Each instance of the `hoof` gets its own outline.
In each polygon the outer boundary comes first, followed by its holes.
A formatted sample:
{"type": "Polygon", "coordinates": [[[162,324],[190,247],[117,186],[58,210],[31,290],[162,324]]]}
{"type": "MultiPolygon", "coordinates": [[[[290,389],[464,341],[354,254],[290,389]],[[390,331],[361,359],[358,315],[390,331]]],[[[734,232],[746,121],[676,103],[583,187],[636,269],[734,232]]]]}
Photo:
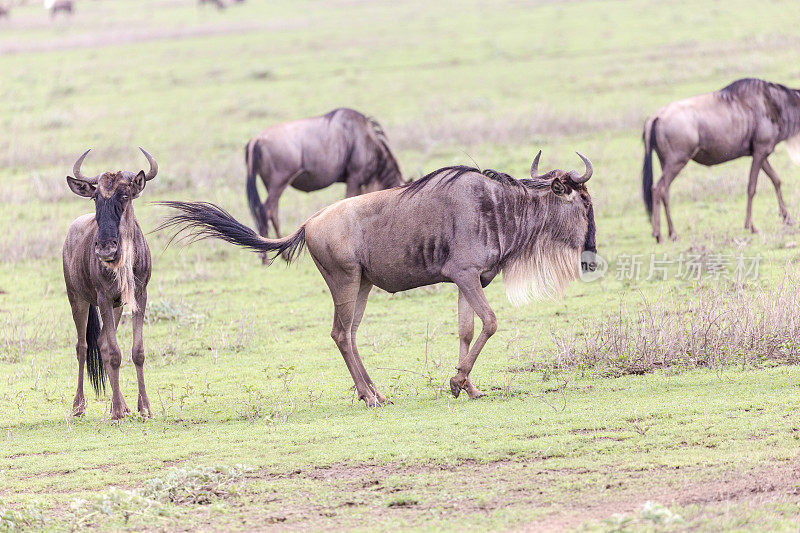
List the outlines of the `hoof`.
{"type": "Polygon", "coordinates": [[[458,398],[462,389],[461,385],[459,383],[454,376],[450,381],[450,388],[452,395],[456,398],[458,398]]]}
{"type": "Polygon", "coordinates": [[[679,237],[678,237],[677,233],[671,233],[669,237],[670,237],[670,240],[674,242],[678,241],[679,237]]]}
{"type": "Polygon", "coordinates": [[[653,235],[657,244],[661,244],[662,240],[662,237],[659,235],[653,235]]]}
{"type": "Polygon", "coordinates": [[[474,392],[470,391],[468,391],[468,395],[470,400],[476,400],[485,396],[487,395],[481,391],[476,389],[474,392]]]}
{"type": "Polygon", "coordinates": [[[367,407],[374,408],[382,407],[389,402],[384,401],[380,401],[377,397],[371,399],[367,398],[361,398],[364,400],[367,407]]]}

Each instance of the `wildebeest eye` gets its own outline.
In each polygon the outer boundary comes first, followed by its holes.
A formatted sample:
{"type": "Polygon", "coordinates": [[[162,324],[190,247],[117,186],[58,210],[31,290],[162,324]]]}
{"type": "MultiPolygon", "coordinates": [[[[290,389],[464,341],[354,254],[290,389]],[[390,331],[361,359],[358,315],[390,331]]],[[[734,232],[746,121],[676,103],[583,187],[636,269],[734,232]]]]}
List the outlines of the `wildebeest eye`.
{"type": "Polygon", "coordinates": [[[559,179],[554,179],[551,185],[551,188],[554,194],[561,196],[561,195],[565,195],[568,191],[567,187],[559,179]]]}
{"type": "Polygon", "coordinates": [[[123,201],[127,201],[129,197],[128,195],[123,195],[125,194],[121,195],[120,199],[123,201]]]}

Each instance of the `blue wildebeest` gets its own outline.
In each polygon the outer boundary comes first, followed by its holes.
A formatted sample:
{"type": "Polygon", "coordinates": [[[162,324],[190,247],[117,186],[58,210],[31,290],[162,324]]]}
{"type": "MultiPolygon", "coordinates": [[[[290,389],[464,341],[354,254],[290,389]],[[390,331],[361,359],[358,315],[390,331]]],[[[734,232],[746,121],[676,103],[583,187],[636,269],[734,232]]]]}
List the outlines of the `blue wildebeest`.
{"type": "Polygon", "coordinates": [[[289,186],[304,192],[316,191],[338,182],[346,183],[346,198],[366,192],[394,187],[404,183],[396,160],[390,149],[384,132],[376,121],[352,109],[340,108],[323,115],[274,125],[249,141],[246,147],[247,182],[246,189],[249,204],[259,232],[262,236],[268,236],[268,224],[272,223],[276,236],[280,238],[278,207],[280,196],[289,186]],[[261,204],[256,183],[259,174],[267,190],[267,199],[261,204]]]}
{"type": "Polygon", "coordinates": [[[677,239],[669,208],[669,186],[690,159],[708,167],[749,155],[753,158],[749,178],[745,228],[754,233],[757,231],[752,221],[752,203],[756,190],[758,174],[763,169],[774,185],[781,217],[788,225],[791,220],[782,196],[780,179],[767,159],[778,143],[785,141],[793,160],[800,162],[800,91],[758,79],[741,79],[718,91],[689,98],[668,104],[646,120],[643,137],[645,152],[643,168],[643,194],[647,211],[652,217],[653,235],[657,242],[661,242],[660,219],[660,203],[664,206],[670,238],[677,239]],[[656,152],[662,168],[662,175],[657,184],[653,185],[652,151],[656,152]]]}
{"type": "MultiPolygon", "coordinates": [[[[193,238],[216,237],[260,253],[285,253],[290,261],[305,244],[330,290],[334,304],[333,337],[353,378],[359,398],[371,406],[387,401],[368,376],[356,347],[356,335],[373,285],[391,293],[443,282],[452,282],[459,288],[458,305],[460,350],[457,374],[450,380],[451,392],[457,397],[463,388],[472,399],[483,395],[470,381],[470,372],[485,343],[496,332],[497,320],[482,290],[502,271],[508,297],[517,304],[536,296],[557,295],[579,274],[581,252],[596,253],[593,205],[585,184],[592,175],[592,165],[584,156],[585,172],[555,170],[539,175],[538,170],[539,153],[532,164],[530,179],[517,180],[506,174],[467,167],[446,167],[404,186],[342,200],[316,213],[291,235],[278,240],[262,237],[211,203],[166,202],[162,203],[179,211],[158,229],[173,227],[192,231],[193,238]],[[481,319],[483,327],[473,345],[474,314],[481,319]]],[[[594,255],[582,265],[591,270],[594,266],[594,255]]]]}
{"type": "Polygon", "coordinates": [[[115,335],[124,304],[132,311],[133,333],[132,359],[136,368],[138,387],[138,410],[143,417],[152,416],[143,376],[144,350],[142,332],[147,296],[147,286],[151,273],[151,258],[149,249],[135,216],[132,202],[157,174],[158,166],[154,158],[141,148],[150,165],[149,172],[105,172],[92,177],[83,176],[80,168],[88,150],[75,163],[73,169],[74,177],[66,177],[70,189],[77,195],[94,199],[96,213],[80,216],[70,224],[63,250],[63,268],[67,291],[77,332],[78,385],[73,405],[73,415],[84,415],[86,404],[83,389],[84,366],[86,366],[91,384],[97,393],[105,387],[105,376],[109,375],[112,391],[111,420],[121,419],[130,411],[120,391],[119,372],[121,352],[115,335]],[[98,308],[102,323],[101,329],[98,308]]]}

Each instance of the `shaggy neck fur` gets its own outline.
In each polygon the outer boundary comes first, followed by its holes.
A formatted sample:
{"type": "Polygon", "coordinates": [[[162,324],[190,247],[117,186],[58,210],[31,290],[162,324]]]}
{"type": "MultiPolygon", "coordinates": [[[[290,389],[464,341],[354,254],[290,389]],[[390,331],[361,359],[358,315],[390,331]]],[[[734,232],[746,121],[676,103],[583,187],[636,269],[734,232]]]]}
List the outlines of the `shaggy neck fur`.
{"type": "Polygon", "coordinates": [[[556,198],[534,202],[530,209],[535,212],[524,218],[524,227],[517,227],[510,248],[517,250],[505,260],[502,268],[504,284],[507,296],[512,305],[519,306],[534,300],[549,298],[555,300],[561,297],[569,284],[579,277],[581,243],[586,231],[586,224],[576,224],[574,220],[566,223],[550,213],[564,206],[551,206],[549,202],[564,202],[556,198]]]}
{"type": "Polygon", "coordinates": [[[106,268],[114,273],[121,296],[122,305],[128,305],[133,313],[138,312],[138,306],[135,297],[135,278],[133,268],[135,261],[134,232],[136,227],[136,223],[133,211],[133,206],[129,204],[122,215],[119,228],[120,240],[120,254],[118,259],[113,263],[102,263],[106,268]]]}

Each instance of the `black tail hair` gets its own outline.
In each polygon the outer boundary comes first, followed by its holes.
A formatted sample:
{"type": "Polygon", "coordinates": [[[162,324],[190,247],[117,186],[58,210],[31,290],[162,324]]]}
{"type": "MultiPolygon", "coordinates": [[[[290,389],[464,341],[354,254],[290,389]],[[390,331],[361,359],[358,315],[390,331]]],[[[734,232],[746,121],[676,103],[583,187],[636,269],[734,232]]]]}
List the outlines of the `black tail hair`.
{"type": "Polygon", "coordinates": [[[642,176],[643,198],[648,214],[652,216],[653,210],[653,200],[652,193],[653,179],[652,152],[656,145],[655,131],[657,118],[653,118],[652,121],[648,121],[645,125],[643,136],[644,146],[644,158],[642,176]]]}
{"type": "Polygon", "coordinates": [[[97,307],[94,305],[90,305],[88,314],[85,338],[87,345],[86,367],[90,383],[98,396],[101,391],[105,392],[106,380],[106,374],[99,347],[98,341],[101,329],[97,307]]]}
{"type": "Polygon", "coordinates": [[[259,194],[257,187],[257,179],[256,170],[260,164],[260,152],[256,140],[252,140],[246,145],[245,152],[245,158],[247,170],[246,185],[246,192],[250,209],[255,221],[259,233],[265,237],[268,233],[268,222],[265,217],[259,194]]]}
{"type": "Polygon", "coordinates": [[[234,217],[218,206],[207,202],[189,202],[165,201],[155,203],[181,211],[180,213],[169,218],[155,230],[158,231],[169,228],[177,228],[173,240],[185,231],[190,232],[187,236],[191,242],[208,238],[217,238],[259,253],[275,252],[273,259],[283,253],[287,261],[291,262],[302,249],[305,243],[305,226],[302,226],[292,234],[281,239],[270,239],[260,236],[251,229],[237,221],[234,217]]]}

